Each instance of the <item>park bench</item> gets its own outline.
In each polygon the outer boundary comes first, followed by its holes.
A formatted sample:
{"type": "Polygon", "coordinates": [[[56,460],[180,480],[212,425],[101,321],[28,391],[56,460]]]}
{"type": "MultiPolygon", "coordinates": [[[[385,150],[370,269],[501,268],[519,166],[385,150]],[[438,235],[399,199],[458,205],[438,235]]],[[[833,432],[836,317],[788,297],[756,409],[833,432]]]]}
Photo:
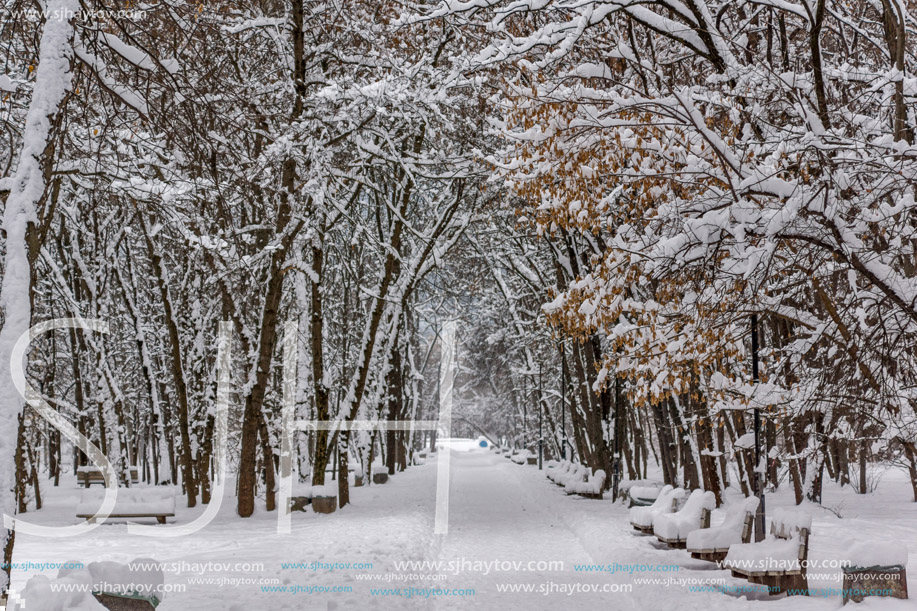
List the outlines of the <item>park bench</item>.
{"type": "Polygon", "coordinates": [[[576,494],[585,498],[596,499],[603,499],[603,491],[607,475],[604,470],[599,469],[593,473],[588,475],[588,478],[584,481],[569,480],[565,486],[565,492],[568,494],[576,494]]]}
{"type": "Polygon", "coordinates": [[[557,485],[566,488],[569,483],[574,482],[581,482],[586,481],[590,473],[589,468],[581,464],[573,463],[570,469],[565,472],[558,474],[558,477],[554,480],[557,485]]]}
{"type": "Polygon", "coordinates": [[[652,505],[658,497],[663,485],[661,483],[658,485],[648,485],[650,486],[635,485],[631,486],[625,490],[626,495],[629,503],[628,507],[647,507],[652,505]]]}
{"type": "Polygon", "coordinates": [[[686,548],[693,558],[715,562],[724,560],[731,545],[750,542],[754,524],[755,514],[759,501],[757,497],[748,497],[741,502],[734,504],[727,510],[724,522],[716,527],[695,530],[689,533],[686,542],[686,548]]]}
{"type": "Polygon", "coordinates": [[[527,464],[528,460],[535,457],[533,453],[527,449],[524,449],[513,456],[511,459],[513,462],[519,465],[523,465],[527,464]]]}
{"type": "Polygon", "coordinates": [[[684,497],[685,493],[684,489],[680,488],[674,488],[670,485],[666,485],[662,489],[655,502],[650,507],[635,507],[630,509],[630,521],[634,529],[647,534],[652,534],[653,530],[653,522],[656,515],[666,513],[670,513],[676,511],[679,501],[684,497]]]}
{"type": "Polygon", "coordinates": [[[773,515],[770,535],[760,542],[736,544],[731,546],[722,564],[723,568],[729,569],[734,577],[742,577],[753,583],[768,586],[769,594],[777,594],[785,590],[789,594],[808,594],[808,585],[806,571],[809,535],[811,528],[811,515],[796,510],[776,509],[773,515]]]}
{"type": "Polygon", "coordinates": [[[93,592],[93,596],[103,607],[109,611],[154,611],[159,604],[159,600],[154,596],[117,594],[98,592],[93,592]]]}
{"type": "Polygon", "coordinates": [[[92,595],[102,606],[110,611],[152,611],[160,604],[163,594],[161,590],[165,580],[161,565],[151,558],[138,558],[125,565],[116,562],[108,561],[89,563],[88,571],[92,578],[88,581],[93,584],[92,595]]]}
{"type": "MultiPolygon", "coordinates": [[[[105,519],[126,519],[155,518],[159,524],[165,524],[167,518],[174,517],[175,505],[171,490],[156,490],[152,488],[140,488],[138,489],[119,489],[115,506],[110,515],[105,519]]],[[[84,494],[77,508],[76,517],[86,520],[90,523],[96,523],[97,514],[102,502],[102,497],[84,494]]]]}
{"type": "Polygon", "coordinates": [[[716,507],[716,498],[712,491],[693,490],[683,508],[673,513],[666,513],[656,514],[653,519],[653,531],[659,541],[666,543],[670,548],[685,549],[688,535],[692,531],[709,528],[711,512],[716,507]]]}
{"type": "MultiPolygon", "coordinates": [[[[98,467],[90,466],[82,466],[77,468],[77,475],[78,483],[88,489],[92,484],[97,483],[104,486],[104,479],[102,471],[98,467]]],[[[138,470],[136,466],[129,466],[131,484],[139,483],[138,470]]]]}
{"type": "Polygon", "coordinates": [[[560,484],[561,479],[566,476],[575,465],[571,462],[563,459],[562,461],[549,466],[545,476],[556,484],[560,484]]]}

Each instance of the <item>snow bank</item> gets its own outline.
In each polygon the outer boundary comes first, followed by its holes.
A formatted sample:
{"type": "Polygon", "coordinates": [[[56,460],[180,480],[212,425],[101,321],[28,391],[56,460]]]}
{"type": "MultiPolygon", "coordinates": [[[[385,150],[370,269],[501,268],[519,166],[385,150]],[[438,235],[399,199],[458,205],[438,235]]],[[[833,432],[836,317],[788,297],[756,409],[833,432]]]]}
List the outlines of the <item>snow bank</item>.
{"type": "Polygon", "coordinates": [[[868,542],[863,541],[853,544],[846,556],[851,562],[852,566],[863,568],[880,566],[885,567],[896,565],[906,566],[908,561],[908,548],[903,544],[897,544],[890,542],[868,542]]]}
{"type": "Polygon", "coordinates": [[[683,498],[685,493],[684,489],[680,488],[675,489],[670,485],[666,485],[662,489],[653,505],[646,507],[635,507],[630,510],[630,520],[631,524],[644,528],[648,528],[652,527],[655,516],[659,514],[668,513],[672,512],[673,501],[683,498]]]}
{"type": "Polygon", "coordinates": [[[51,581],[46,575],[38,575],[30,579],[21,594],[22,600],[26,601],[28,611],[106,611],[105,607],[98,603],[89,591],[66,591],[52,590],[52,583],[57,587],[66,587],[74,590],[78,588],[89,590],[92,586],[90,573],[87,571],[51,581]]]}
{"type": "Polygon", "coordinates": [[[701,528],[701,518],[704,510],[711,511],[716,507],[715,495],[711,491],[693,490],[684,507],[677,512],[669,514],[665,513],[655,515],[653,519],[653,530],[657,537],[666,540],[685,540],[690,532],[701,528]]]}
{"type": "Polygon", "coordinates": [[[686,546],[688,551],[719,550],[727,550],[731,545],[742,543],[741,538],[746,514],[756,512],[759,501],[758,497],[749,497],[740,502],[734,504],[728,508],[724,522],[719,526],[706,529],[700,529],[690,532],[687,537],[686,546]]]}

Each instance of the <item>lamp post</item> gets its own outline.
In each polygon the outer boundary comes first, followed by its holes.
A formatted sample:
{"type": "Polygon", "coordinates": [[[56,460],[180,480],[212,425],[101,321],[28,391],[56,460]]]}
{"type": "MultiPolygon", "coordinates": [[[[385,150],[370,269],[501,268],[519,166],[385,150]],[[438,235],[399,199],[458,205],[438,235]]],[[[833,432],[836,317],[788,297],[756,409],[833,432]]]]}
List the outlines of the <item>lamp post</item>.
{"type": "MultiPolygon", "coordinates": [[[[763,470],[761,462],[761,421],[760,408],[755,404],[754,411],[754,452],[755,464],[753,481],[755,494],[759,500],[755,518],[755,541],[762,541],[765,537],[765,503],[764,484],[762,480],[763,470]]],[[[752,379],[756,387],[759,381],[758,350],[757,314],[751,314],[751,321],[752,379]]]]}
{"type": "Polygon", "coordinates": [[[541,401],[542,397],[542,366],[539,361],[538,395],[537,396],[538,402],[539,424],[538,447],[538,466],[539,470],[543,470],[543,406],[541,401]]]}
{"type": "Polygon", "coordinates": [[[618,378],[616,373],[615,377],[614,398],[614,428],[612,470],[612,498],[615,502],[618,497],[618,493],[620,478],[621,430],[622,426],[620,421],[621,415],[620,405],[621,401],[619,383],[618,378]]]}
{"type": "Polygon", "coordinates": [[[528,398],[526,388],[525,379],[523,376],[523,424],[522,445],[523,449],[527,449],[527,402],[528,398]]]}
{"type": "Polygon", "coordinates": [[[561,388],[561,406],[562,442],[561,447],[563,459],[567,460],[566,416],[566,403],[565,399],[566,387],[566,379],[567,375],[566,366],[565,349],[563,341],[561,341],[560,346],[562,365],[561,388]]]}

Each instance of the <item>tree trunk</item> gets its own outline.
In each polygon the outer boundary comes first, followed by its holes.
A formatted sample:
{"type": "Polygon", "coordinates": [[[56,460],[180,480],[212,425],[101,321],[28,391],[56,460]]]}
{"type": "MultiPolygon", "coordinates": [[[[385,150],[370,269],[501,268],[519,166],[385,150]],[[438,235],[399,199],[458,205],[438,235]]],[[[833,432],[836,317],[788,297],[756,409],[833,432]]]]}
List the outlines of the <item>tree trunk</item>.
{"type": "Polygon", "coordinates": [[[908,466],[914,501],[917,502],[917,443],[899,437],[898,439],[902,444],[908,462],[908,466]]]}
{"type": "MultiPolygon", "coordinates": [[[[396,343],[396,348],[392,350],[390,358],[390,368],[387,376],[386,389],[388,397],[387,404],[388,409],[387,416],[389,423],[398,420],[401,416],[403,409],[402,368],[401,355],[396,343]]],[[[390,476],[395,475],[398,459],[398,435],[392,427],[386,431],[386,443],[387,447],[386,464],[390,476]]]]}
{"type": "Polygon", "coordinates": [[[178,405],[178,425],[181,444],[181,452],[180,457],[183,487],[187,496],[187,507],[195,507],[197,503],[197,487],[194,477],[193,458],[190,436],[188,393],[186,385],[179,329],[173,308],[167,274],[162,257],[154,245],[145,219],[141,218],[142,225],[153,274],[156,280],[163,309],[163,316],[167,328],[170,353],[171,372],[178,405]]]}

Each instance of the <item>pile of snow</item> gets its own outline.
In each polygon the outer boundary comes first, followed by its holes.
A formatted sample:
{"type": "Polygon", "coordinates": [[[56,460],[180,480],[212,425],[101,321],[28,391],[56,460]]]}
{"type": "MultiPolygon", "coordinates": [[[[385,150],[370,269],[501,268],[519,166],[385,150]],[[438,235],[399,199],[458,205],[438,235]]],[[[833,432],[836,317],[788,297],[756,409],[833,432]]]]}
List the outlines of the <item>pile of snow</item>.
{"type": "Polygon", "coordinates": [[[655,515],[653,519],[653,527],[654,533],[658,538],[668,541],[676,540],[681,541],[685,540],[690,532],[700,529],[703,511],[712,511],[716,505],[715,495],[711,492],[697,489],[692,492],[683,508],[677,512],[669,514],[665,513],[655,515]]]}
{"type": "Polygon", "coordinates": [[[517,464],[522,465],[526,464],[529,457],[536,455],[527,449],[524,449],[512,456],[511,460],[517,464]]]}
{"type": "Polygon", "coordinates": [[[754,432],[749,432],[739,437],[733,444],[735,448],[740,449],[750,449],[754,448],[755,438],[754,432]]]}
{"type": "MultiPolygon", "coordinates": [[[[118,488],[116,502],[112,514],[174,514],[175,508],[174,494],[171,488],[150,486],[137,488],[118,488]]],[[[101,506],[105,491],[88,489],[82,492],[80,502],[77,507],[76,515],[94,515],[101,506]]]]}
{"type": "Polygon", "coordinates": [[[752,514],[756,512],[759,501],[758,497],[749,497],[740,502],[734,504],[727,509],[725,520],[720,526],[710,528],[694,530],[688,534],[686,545],[688,551],[703,551],[710,550],[719,551],[726,550],[732,545],[742,543],[742,536],[746,514],[752,514]]]}
{"type": "Polygon", "coordinates": [[[336,481],[335,483],[329,484],[312,486],[310,498],[336,498],[338,493],[338,485],[336,481]]]}
{"type": "Polygon", "coordinates": [[[685,490],[681,488],[674,489],[671,485],[666,485],[662,489],[653,505],[646,507],[635,507],[630,510],[630,521],[632,525],[644,528],[648,528],[652,527],[655,516],[661,514],[673,512],[673,502],[683,498],[685,494],[685,490]]]}
{"type": "Polygon", "coordinates": [[[603,491],[606,478],[606,474],[604,470],[599,469],[593,474],[589,475],[587,481],[569,481],[565,486],[565,492],[575,494],[599,494],[603,491]]]}
{"type": "MultiPolygon", "coordinates": [[[[92,592],[145,598],[158,604],[163,598],[164,575],[160,565],[154,559],[138,558],[125,565],[114,562],[95,562],[78,569],[61,569],[53,581],[44,575],[38,575],[30,579],[21,594],[25,609],[32,611],[106,611],[104,607],[93,597],[92,592]]],[[[75,566],[80,564],[75,562],[67,564],[75,566]]]]}
{"type": "Polygon", "coordinates": [[[847,559],[851,562],[851,566],[860,568],[875,567],[906,566],[908,561],[908,548],[903,544],[895,544],[891,542],[857,542],[852,546],[847,554],[847,559]]]}

